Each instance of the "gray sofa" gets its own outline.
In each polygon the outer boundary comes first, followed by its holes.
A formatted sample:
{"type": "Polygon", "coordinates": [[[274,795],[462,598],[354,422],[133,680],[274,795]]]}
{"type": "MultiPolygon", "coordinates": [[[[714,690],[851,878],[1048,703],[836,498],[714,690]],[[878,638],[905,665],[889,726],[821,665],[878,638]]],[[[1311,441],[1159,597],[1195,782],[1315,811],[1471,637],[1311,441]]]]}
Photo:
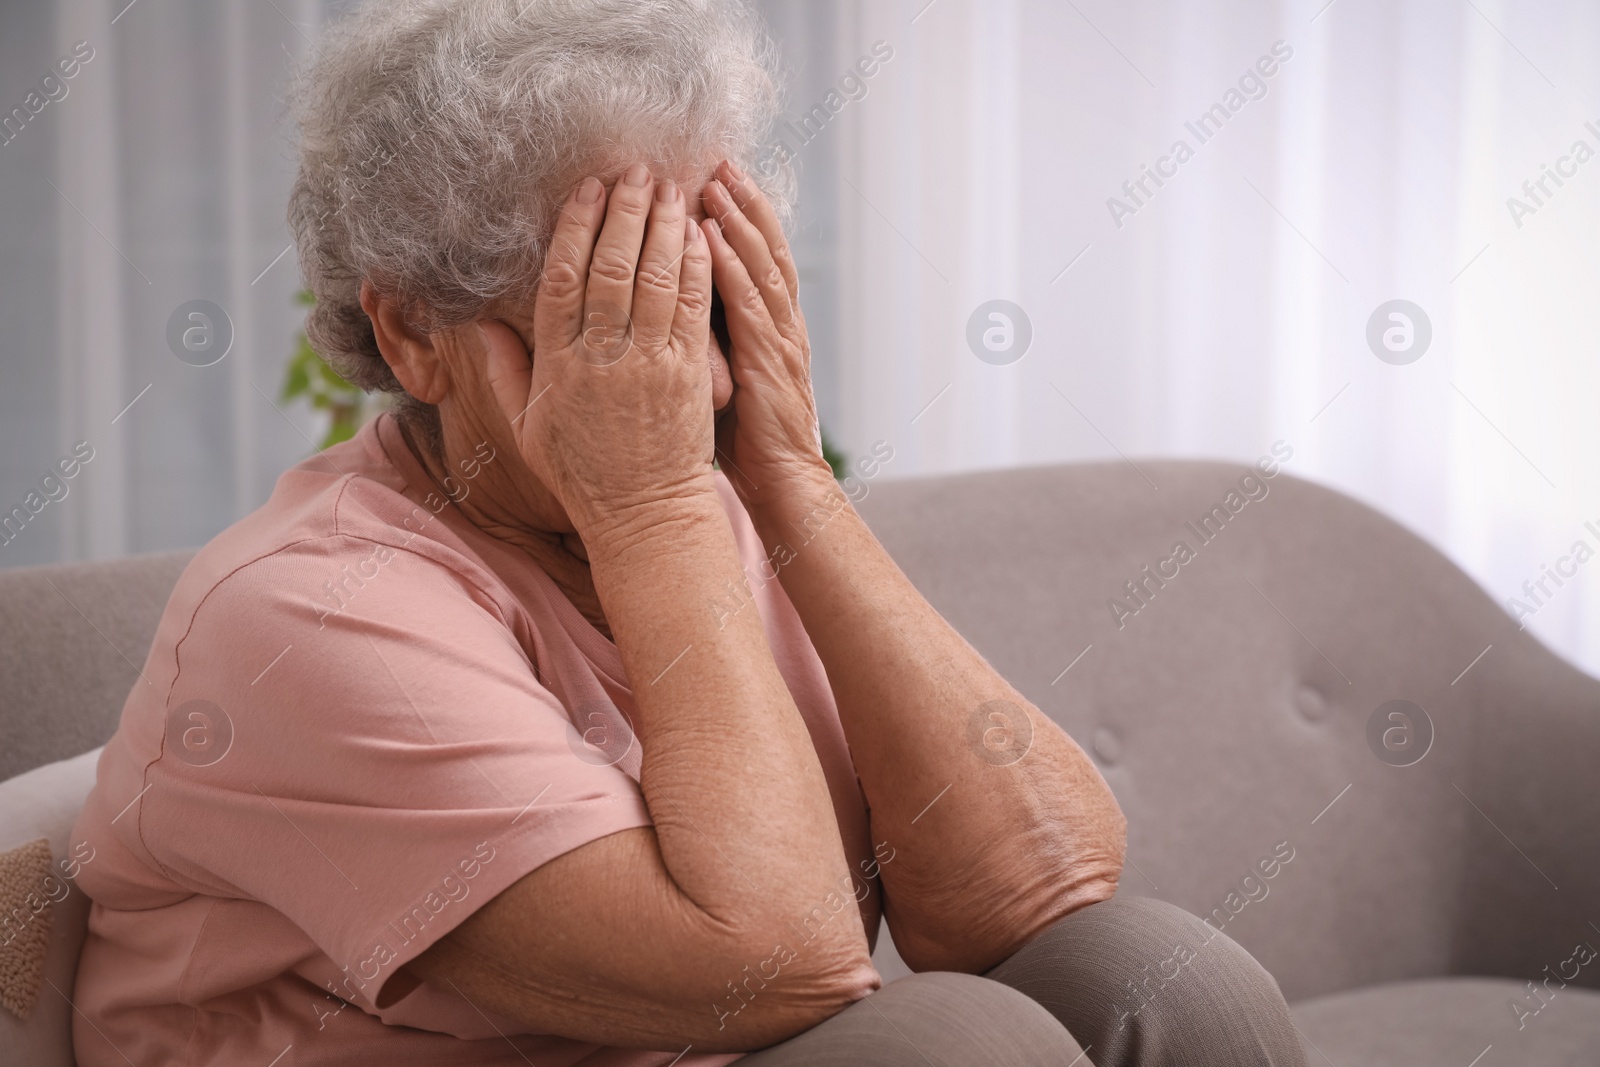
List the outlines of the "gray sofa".
{"type": "MultiPolygon", "coordinates": [[[[1279,474],[1267,496],[1216,515],[1246,470],[1217,463],[1145,462],[1065,466],[870,485],[860,509],[919,588],[999,669],[1094,755],[1129,817],[1130,850],[1122,892],[1165,898],[1220,925],[1271,969],[1292,1004],[1312,1062],[1345,1067],[1600,1064],[1600,937],[1600,684],[1539,646],[1454,565],[1396,524],[1340,494],[1279,474]],[[1162,565],[1180,538],[1196,550],[1187,563],[1162,565]],[[1218,533],[1204,544],[1196,533],[1207,514],[1218,533]]],[[[87,751],[108,737],[184,555],[0,573],[0,779],[87,751]]],[[[66,1031],[69,1007],[47,987],[32,1022],[66,1031]]],[[[69,904],[54,934],[67,953],[84,920],[69,904]]],[[[10,1039],[0,1017],[0,1061],[12,1062],[10,1039]]],[[[899,968],[888,943],[880,950],[887,974],[899,968]]]]}

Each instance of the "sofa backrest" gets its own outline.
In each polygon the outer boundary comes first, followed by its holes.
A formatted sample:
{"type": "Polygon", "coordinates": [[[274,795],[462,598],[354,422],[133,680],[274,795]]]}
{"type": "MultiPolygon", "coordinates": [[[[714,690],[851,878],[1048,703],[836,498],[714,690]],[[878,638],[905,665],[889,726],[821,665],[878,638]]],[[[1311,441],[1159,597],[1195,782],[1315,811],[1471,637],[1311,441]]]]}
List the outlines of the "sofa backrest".
{"type": "Polygon", "coordinates": [[[0,570],[0,781],[35,767],[79,754],[103,744],[115,728],[124,701],[143,667],[158,620],[177,577],[193,553],[137,556],[108,562],[0,570]]]}

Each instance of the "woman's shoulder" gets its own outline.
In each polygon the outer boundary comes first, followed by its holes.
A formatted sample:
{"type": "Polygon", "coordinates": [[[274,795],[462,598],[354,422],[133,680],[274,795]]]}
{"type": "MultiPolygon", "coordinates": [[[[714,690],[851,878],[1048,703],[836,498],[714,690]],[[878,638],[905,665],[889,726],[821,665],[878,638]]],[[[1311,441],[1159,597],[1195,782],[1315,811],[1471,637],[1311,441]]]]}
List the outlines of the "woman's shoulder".
{"type": "Polygon", "coordinates": [[[215,537],[197,553],[176,584],[167,615],[194,618],[204,606],[211,620],[228,613],[257,617],[286,609],[318,619],[326,609],[336,610],[398,569],[408,573],[386,597],[368,596],[369,600],[404,598],[423,608],[431,598],[466,595],[477,601],[499,601],[501,583],[443,513],[449,502],[415,491],[387,460],[371,424],[353,439],[313,456],[282,474],[268,502],[215,537]]]}

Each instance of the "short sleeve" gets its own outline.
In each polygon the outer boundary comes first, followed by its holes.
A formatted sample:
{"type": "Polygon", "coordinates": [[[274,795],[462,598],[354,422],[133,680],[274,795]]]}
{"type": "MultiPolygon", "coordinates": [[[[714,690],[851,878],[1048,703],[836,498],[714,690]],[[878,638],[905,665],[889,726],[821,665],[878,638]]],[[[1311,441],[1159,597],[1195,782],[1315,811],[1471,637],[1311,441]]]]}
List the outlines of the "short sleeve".
{"type": "Polygon", "coordinates": [[[511,624],[511,595],[436,557],[357,538],[336,535],[289,547],[229,575],[203,599],[180,643],[162,754],[149,769],[138,831],[145,847],[171,878],[196,892],[261,901],[301,928],[371,1004],[388,978],[503,889],[549,860],[602,836],[651,823],[638,786],[622,769],[579,757],[568,715],[537,675],[511,624]]]}

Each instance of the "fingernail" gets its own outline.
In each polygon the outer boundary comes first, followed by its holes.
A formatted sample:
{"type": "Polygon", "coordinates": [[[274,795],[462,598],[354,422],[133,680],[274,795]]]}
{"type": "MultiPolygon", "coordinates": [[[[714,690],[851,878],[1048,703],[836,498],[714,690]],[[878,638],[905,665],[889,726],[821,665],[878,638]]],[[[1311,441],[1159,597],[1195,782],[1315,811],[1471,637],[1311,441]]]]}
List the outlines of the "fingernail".
{"type": "Polygon", "coordinates": [[[746,179],[746,174],[731,160],[724,160],[730,174],[736,179],[742,182],[746,179]]]}
{"type": "Polygon", "coordinates": [[[713,234],[720,239],[723,237],[722,228],[716,219],[712,218],[706,220],[713,234]]]}
{"type": "Polygon", "coordinates": [[[629,186],[642,187],[649,183],[650,177],[649,169],[644,164],[634,164],[625,172],[624,181],[629,186]]]}
{"type": "Polygon", "coordinates": [[[707,186],[713,193],[712,207],[719,218],[724,218],[738,212],[738,205],[725,185],[714,179],[707,186]]]}
{"type": "Polygon", "coordinates": [[[577,195],[578,202],[584,204],[592,204],[598,201],[603,191],[603,185],[597,178],[590,176],[583,181],[578,188],[577,195]]]}
{"type": "Polygon", "coordinates": [[[672,203],[678,201],[680,194],[677,183],[669,179],[658,184],[656,191],[656,199],[663,203],[672,203]]]}
{"type": "Polygon", "coordinates": [[[685,222],[685,242],[692,245],[700,236],[700,230],[695,220],[691,217],[686,217],[685,222]]]}

